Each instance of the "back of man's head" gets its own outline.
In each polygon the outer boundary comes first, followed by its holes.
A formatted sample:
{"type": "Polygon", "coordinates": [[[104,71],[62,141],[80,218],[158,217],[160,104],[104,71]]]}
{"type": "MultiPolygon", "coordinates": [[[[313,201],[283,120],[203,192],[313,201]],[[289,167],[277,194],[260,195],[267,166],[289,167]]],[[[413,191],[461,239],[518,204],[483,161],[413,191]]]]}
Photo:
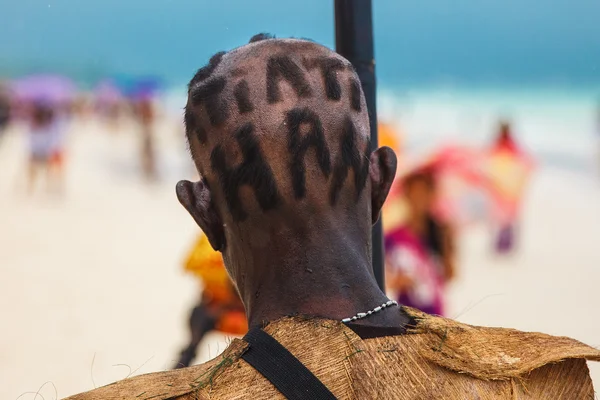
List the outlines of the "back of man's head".
{"type": "Polygon", "coordinates": [[[359,79],[351,64],[336,53],[311,41],[291,39],[273,39],[266,35],[257,35],[246,45],[225,53],[219,53],[212,57],[208,65],[200,69],[190,82],[185,117],[186,130],[191,152],[203,181],[196,184],[183,182],[178,185],[179,198],[208,236],[214,248],[224,251],[229,245],[269,246],[275,237],[283,235],[307,235],[309,229],[316,233],[320,226],[357,224],[366,233],[377,216],[395,173],[395,157],[389,148],[370,154],[369,117],[359,79]]]}

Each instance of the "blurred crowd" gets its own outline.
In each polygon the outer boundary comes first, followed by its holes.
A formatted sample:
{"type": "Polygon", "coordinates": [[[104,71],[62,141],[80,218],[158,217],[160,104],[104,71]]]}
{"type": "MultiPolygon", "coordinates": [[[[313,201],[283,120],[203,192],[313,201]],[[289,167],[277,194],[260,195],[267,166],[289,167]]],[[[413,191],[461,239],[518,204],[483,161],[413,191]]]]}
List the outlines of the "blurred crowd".
{"type": "Polygon", "coordinates": [[[154,144],[156,112],[156,100],[160,94],[161,84],[157,79],[140,79],[134,78],[108,79],[98,83],[92,91],[83,92],[67,77],[53,75],[35,75],[5,83],[0,83],[0,139],[11,123],[24,125],[27,136],[27,186],[29,193],[33,192],[39,179],[44,177],[49,191],[56,193],[62,193],[64,189],[64,180],[66,133],[70,121],[77,117],[83,118],[94,116],[103,122],[108,129],[115,128],[120,120],[127,118],[135,121],[139,136],[139,154],[142,176],[149,181],[154,181],[157,177],[157,170],[154,144]]]}
{"type": "MultiPolygon", "coordinates": [[[[493,233],[490,246],[497,255],[508,255],[517,247],[520,207],[534,164],[528,153],[521,147],[509,121],[499,121],[496,132],[491,132],[488,147],[478,148],[457,144],[440,146],[428,155],[415,158],[405,152],[402,145],[403,136],[399,127],[381,121],[379,125],[380,144],[392,147],[401,159],[401,167],[383,214],[386,256],[386,282],[388,295],[400,303],[434,314],[444,315],[446,311],[445,289],[459,272],[457,236],[466,225],[483,221],[489,224],[493,233]]],[[[24,125],[27,138],[27,188],[32,193],[37,182],[43,176],[50,191],[62,193],[65,162],[65,133],[69,120],[77,116],[92,115],[102,121],[108,129],[125,117],[135,121],[139,145],[140,175],[148,182],[155,181],[158,175],[155,144],[157,111],[156,100],[161,95],[161,83],[154,79],[108,79],[98,83],[92,91],[84,96],[68,78],[50,75],[36,75],[3,84],[0,88],[0,147],[3,133],[12,122],[24,125]]],[[[221,256],[211,248],[201,231],[184,263],[185,270],[195,275],[201,283],[201,295],[190,316],[190,342],[183,350],[176,366],[186,366],[193,362],[197,347],[207,332],[214,330],[236,335],[242,335],[247,328],[242,304],[225,270],[221,256]]]]}

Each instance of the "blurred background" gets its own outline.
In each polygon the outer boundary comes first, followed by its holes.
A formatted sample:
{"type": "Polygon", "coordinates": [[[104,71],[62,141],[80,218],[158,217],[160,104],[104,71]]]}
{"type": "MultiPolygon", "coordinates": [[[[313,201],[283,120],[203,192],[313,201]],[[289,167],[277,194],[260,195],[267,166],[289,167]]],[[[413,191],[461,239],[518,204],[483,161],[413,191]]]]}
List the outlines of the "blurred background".
{"type": "MultiPolygon", "coordinates": [[[[280,37],[309,38],[334,48],[334,1],[285,2],[270,0],[208,2],[203,0],[127,1],[26,0],[0,3],[0,370],[2,399],[60,398],[137,374],[173,368],[190,342],[188,320],[191,308],[220,296],[199,295],[210,279],[193,262],[208,265],[216,260],[200,257],[201,233],[177,201],[173,190],[177,180],[197,178],[187,153],[182,121],[187,81],[214,53],[244,44],[255,33],[268,32],[280,37]]],[[[395,148],[401,161],[397,183],[384,213],[389,295],[466,323],[507,327],[570,336],[594,346],[600,346],[600,322],[598,318],[600,268],[600,82],[600,3],[592,0],[556,0],[542,7],[532,0],[428,2],[377,0],[373,8],[380,141],[395,148]],[[414,263],[406,236],[426,226],[421,245],[431,257],[414,263]]],[[[209,325],[192,362],[204,362],[224,349],[230,335],[243,331],[235,306],[226,309],[227,317],[209,325]]],[[[600,367],[590,365],[596,386],[600,385],[600,367]]]]}

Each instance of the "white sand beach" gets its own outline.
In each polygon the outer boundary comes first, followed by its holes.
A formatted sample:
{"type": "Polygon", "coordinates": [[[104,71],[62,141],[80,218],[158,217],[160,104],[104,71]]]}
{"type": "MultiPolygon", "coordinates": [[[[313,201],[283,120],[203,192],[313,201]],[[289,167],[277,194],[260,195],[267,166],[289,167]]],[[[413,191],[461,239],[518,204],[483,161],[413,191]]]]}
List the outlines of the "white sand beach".
{"type": "MultiPolygon", "coordinates": [[[[0,399],[27,400],[61,398],[130,376],[170,368],[187,338],[186,317],[198,294],[198,282],[182,272],[181,261],[196,237],[197,227],[176,200],[174,189],[177,179],[189,178],[192,174],[176,124],[162,124],[158,144],[162,175],[160,182],[151,186],[142,182],[138,169],[136,138],[130,126],[116,133],[106,132],[94,121],[74,124],[69,136],[67,195],[62,199],[40,192],[29,198],[19,180],[24,168],[24,138],[16,127],[0,140],[0,315],[2,319],[0,338],[0,399]]],[[[450,289],[450,316],[467,323],[507,327],[573,337],[594,346],[600,346],[600,321],[598,317],[600,270],[600,181],[570,172],[542,167],[536,171],[524,209],[519,252],[507,259],[492,257],[491,236],[485,227],[474,227],[461,233],[459,277],[450,289]]],[[[225,337],[214,335],[203,346],[200,362],[216,355],[227,345],[225,337]]],[[[596,387],[600,387],[600,365],[590,365],[596,387]]]]}

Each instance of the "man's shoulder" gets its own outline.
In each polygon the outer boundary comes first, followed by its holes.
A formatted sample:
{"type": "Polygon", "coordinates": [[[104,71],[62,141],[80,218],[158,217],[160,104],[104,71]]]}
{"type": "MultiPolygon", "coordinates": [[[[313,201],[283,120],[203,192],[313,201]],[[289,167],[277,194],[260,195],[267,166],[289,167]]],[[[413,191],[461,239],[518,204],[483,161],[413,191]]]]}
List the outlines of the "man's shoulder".
{"type": "Polygon", "coordinates": [[[569,337],[555,336],[534,332],[525,332],[508,328],[483,327],[464,324],[450,319],[428,315],[416,310],[405,307],[402,309],[411,316],[416,322],[404,339],[412,342],[419,349],[419,353],[428,360],[453,371],[469,374],[480,379],[491,380],[506,379],[521,376],[543,366],[569,359],[576,359],[600,361],[600,350],[594,348],[569,337]]]}
{"type": "Polygon", "coordinates": [[[86,392],[69,397],[63,400],[96,400],[100,399],[113,400],[140,400],[187,399],[204,400],[203,394],[213,383],[214,379],[238,360],[248,344],[236,338],[221,355],[206,363],[186,368],[146,374],[126,379],[86,392]]]}
{"type": "MultiPolygon", "coordinates": [[[[548,398],[559,399],[584,398],[594,391],[585,360],[600,360],[600,351],[570,338],[518,331],[513,329],[480,327],[463,324],[449,319],[427,315],[413,309],[402,308],[415,321],[406,334],[368,339],[362,339],[345,325],[337,321],[308,318],[292,317],[273,322],[263,329],[282,344],[310,370],[339,398],[378,398],[401,399],[424,398],[455,398],[449,394],[488,393],[483,398],[548,398]]],[[[271,399],[282,398],[276,389],[241,358],[248,344],[241,340],[234,340],[222,355],[205,364],[188,368],[138,376],[69,398],[68,400],[117,399],[223,399],[242,398],[271,399]]]]}
{"type": "Polygon", "coordinates": [[[389,336],[369,339],[362,341],[361,353],[353,357],[352,379],[355,392],[365,394],[362,398],[379,398],[402,399],[425,398],[462,399],[469,398],[504,399],[551,399],[555,400],[586,399],[594,395],[593,386],[585,360],[600,360],[600,351],[570,338],[518,331],[513,329],[480,327],[463,324],[453,320],[429,315],[404,307],[403,311],[414,319],[406,335],[389,336]],[[369,376],[373,369],[377,370],[374,384],[372,380],[365,382],[362,377],[369,376]]]}

